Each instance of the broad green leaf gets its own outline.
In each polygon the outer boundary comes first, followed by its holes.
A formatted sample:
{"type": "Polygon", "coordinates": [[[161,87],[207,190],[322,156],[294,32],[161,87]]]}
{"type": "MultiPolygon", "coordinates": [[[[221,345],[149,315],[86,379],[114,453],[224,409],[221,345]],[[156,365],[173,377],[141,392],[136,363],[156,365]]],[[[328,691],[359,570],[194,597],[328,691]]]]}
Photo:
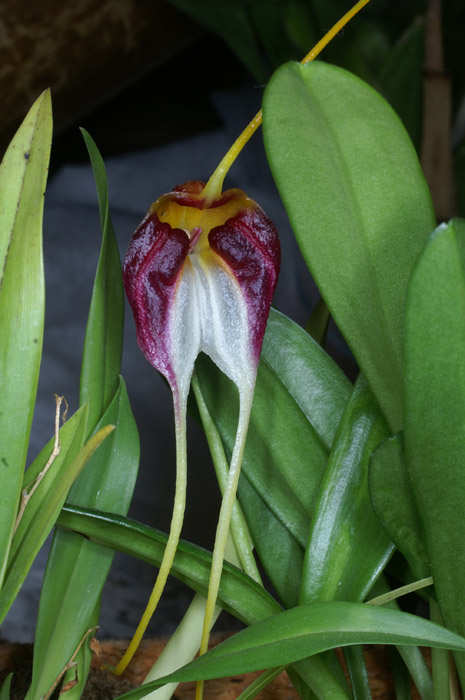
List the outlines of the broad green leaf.
{"type": "Polygon", "coordinates": [[[298,600],[302,570],[304,549],[291,533],[273,513],[265,501],[260,496],[244,474],[240,477],[238,494],[259,559],[273,587],[286,607],[291,607],[297,604],[298,600]]]}
{"type": "MultiPolygon", "coordinates": [[[[408,291],[405,321],[405,378],[404,382],[405,430],[405,449],[413,493],[417,504],[439,605],[446,625],[461,633],[465,633],[465,621],[462,591],[465,574],[465,521],[463,517],[463,496],[465,489],[465,352],[465,220],[456,219],[447,224],[439,226],[427,243],[414,270],[408,291]]],[[[460,660],[460,674],[465,683],[465,662],[460,660]]]]}
{"type": "Polygon", "coordinates": [[[371,457],[368,475],[368,479],[371,502],[378,517],[385,530],[398,549],[406,558],[415,575],[419,579],[430,576],[430,568],[427,554],[425,548],[424,537],[417,507],[413,495],[406,464],[402,434],[388,438],[379,445],[371,457]]]}
{"type": "MultiPolygon", "coordinates": [[[[55,533],[44,579],[40,602],[35,642],[32,685],[27,697],[39,697],[47,692],[78,646],[86,631],[98,623],[99,599],[114,553],[110,550],[72,533],[59,530],[55,533]]],[[[122,379],[118,391],[97,427],[113,424],[117,427],[83,470],[80,481],[70,493],[68,498],[85,503],[87,507],[99,508],[126,514],[129,507],[138,466],[138,436],[124,384],[122,379]]]]}
{"type": "Polygon", "coordinates": [[[83,354],[81,371],[80,402],[89,401],[89,434],[93,431],[97,423],[112,400],[118,388],[121,363],[124,319],[124,296],[120,257],[109,212],[107,179],[103,160],[94,142],[88,133],[84,129],[82,132],[92,164],[98,195],[102,235],[102,243],[87,325],[83,354]]]}
{"type": "Polygon", "coordinates": [[[309,334],[287,317],[271,308],[264,340],[261,358],[278,377],[312,426],[328,454],[341,417],[352,391],[352,385],[343,372],[334,361],[309,334]]]}
{"type": "Polygon", "coordinates": [[[241,631],[175,673],[122,696],[126,700],[142,698],[147,691],[168,682],[179,681],[205,680],[286,665],[304,658],[338,646],[369,643],[422,645],[457,650],[465,650],[465,638],[420,617],[401,612],[358,603],[338,602],[328,602],[301,606],[280,613],[262,622],[241,631]]]}
{"type": "Polygon", "coordinates": [[[33,493],[31,490],[40,472],[44,469],[52,454],[55,438],[52,438],[40,453],[25,475],[26,490],[32,494],[20,520],[13,539],[3,588],[0,593],[0,624],[15,598],[38,552],[54,525],[72,483],[83,464],[76,459],[83,445],[87,418],[87,405],[79,409],[60,429],[60,453],[56,457],[33,493]]]}
{"type": "MultiPolygon", "coordinates": [[[[326,463],[326,454],[314,431],[302,412],[281,382],[262,361],[259,367],[243,462],[242,471],[272,511],[300,543],[305,546],[309,522],[309,514],[312,508],[316,490],[326,463]]],[[[214,418],[223,441],[227,455],[231,454],[237,425],[238,409],[238,393],[232,382],[220,372],[206,356],[199,356],[196,367],[199,384],[210,413],[214,418]]]]}
{"type": "MultiPolygon", "coordinates": [[[[351,384],[334,362],[306,332],[285,316],[271,309],[264,342],[239,491],[239,495],[258,554],[279,595],[286,605],[294,605],[297,601],[303,550],[306,546],[310,515],[315,492],[326,464],[326,452],[329,448],[345,405],[351,393],[351,384]],[[301,508],[305,499],[307,514],[301,508]]],[[[216,421],[226,446],[230,451],[236,428],[238,407],[235,388],[206,360],[202,358],[196,367],[204,396],[216,421]]]]}
{"type": "Polygon", "coordinates": [[[435,225],[431,199],[414,149],[397,115],[373,89],[346,71],[320,62],[305,65],[285,64],[272,76],[265,93],[263,107],[264,141],[271,169],[305,260],[337,324],[347,341],[393,431],[400,429],[402,422],[402,317],[407,285],[415,259],[435,225]]]}
{"type": "Polygon", "coordinates": [[[52,123],[50,94],[47,90],[35,102],[12,141],[0,166],[0,431],[0,478],[2,485],[0,496],[0,588],[3,581],[13,529],[19,504],[21,484],[28,446],[36,394],[42,347],[44,316],[44,282],[42,244],[42,225],[43,203],[51,145],[52,123]]]}
{"type": "Polygon", "coordinates": [[[369,460],[374,449],[389,433],[386,423],[362,374],[356,383],[335,438],[312,521],[302,577],[300,603],[335,600],[363,601],[394,549],[373,510],[368,493],[367,476],[369,460]]]}

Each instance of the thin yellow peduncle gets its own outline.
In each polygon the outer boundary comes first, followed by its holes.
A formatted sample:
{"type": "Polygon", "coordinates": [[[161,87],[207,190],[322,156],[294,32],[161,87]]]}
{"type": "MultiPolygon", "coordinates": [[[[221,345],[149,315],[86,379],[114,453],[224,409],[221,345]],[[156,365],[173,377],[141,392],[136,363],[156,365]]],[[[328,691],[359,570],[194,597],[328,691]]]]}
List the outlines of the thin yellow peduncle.
{"type": "MultiPolygon", "coordinates": [[[[214,200],[220,197],[222,190],[225,177],[235,160],[249,140],[262,123],[262,109],[255,116],[236,140],[221,161],[204,188],[203,193],[207,205],[211,204],[214,200]]],[[[370,0],[359,0],[324,36],[300,62],[303,64],[310,62],[316,58],[319,54],[327,45],[343,28],[370,0]]]]}

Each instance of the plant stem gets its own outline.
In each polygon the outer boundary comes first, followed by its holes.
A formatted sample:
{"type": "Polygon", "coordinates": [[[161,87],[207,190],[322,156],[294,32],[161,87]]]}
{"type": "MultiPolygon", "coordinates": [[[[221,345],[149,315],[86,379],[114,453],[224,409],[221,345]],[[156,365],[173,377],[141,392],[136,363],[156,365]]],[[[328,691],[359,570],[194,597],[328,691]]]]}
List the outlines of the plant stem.
{"type": "Polygon", "coordinates": [[[187,475],[186,413],[186,401],[184,397],[180,400],[177,392],[173,390],[175,420],[176,450],[176,481],[172,520],[171,519],[170,531],[160,568],[148,603],[134,635],[127,650],[113,672],[117,675],[121,675],[129,664],[137,649],[163,592],[174,558],[180,537],[184,516],[186,497],[187,475]]]}
{"type": "MultiPolygon", "coordinates": [[[[199,655],[204,654],[208,649],[209,634],[219,588],[232,511],[235,502],[237,488],[242,462],[253,398],[253,386],[240,393],[240,403],[238,424],[235,443],[232,455],[228,477],[221,505],[213,553],[206,607],[199,655]]],[[[196,688],[196,700],[201,700],[203,693],[203,682],[199,681],[196,688]]]]}
{"type": "MultiPolygon", "coordinates": [[[[236,140],[221,161],[204,188],[203,193],[207,206],[220,196],[221,194],[225,177],[235,160],[249,140],[262,123],[262,109],[255,116],[236,140]]],[[[343,28],[370,0],[359,0],[324,36],[309,52],[300,62],[305,64],[314,60],[327,45],[343,28]]]]}

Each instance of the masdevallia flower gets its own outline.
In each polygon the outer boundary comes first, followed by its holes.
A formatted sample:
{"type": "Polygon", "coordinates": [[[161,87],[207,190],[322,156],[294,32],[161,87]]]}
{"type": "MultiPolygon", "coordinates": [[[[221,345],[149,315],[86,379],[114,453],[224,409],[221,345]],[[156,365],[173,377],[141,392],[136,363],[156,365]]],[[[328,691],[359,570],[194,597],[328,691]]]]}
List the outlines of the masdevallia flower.
{"type": "Polygon", "coordinates": [[[276,229],[259,205],[238,189],[227,190],[208,205],[203,194],[204,182],[190,181],[159,198],[152,206],[131,240],[124,263],[124,284],[134,315],[139,345],[149,362],[167,378],[176,401],[186,401],[195,360],[200,351],[207,353],[218,366],[239,388],[253,385],[267,319],[278,275],[280,262],[280,247],[276,229]]]}
{"type": "Polygon", "coordinates": [[[269,311],[280,268],[280,246],[276,229],[260,206],[239,189],[231,189],[212,197],[208,195],[204,182],[190,181],[159,198],[151,207],[132,238],[124,261],[123,276],[126,293],[134,315],[139,346],[147,359],[167,379],[172,391],[174,404],[177,466],[175,499],[169,537],[156,582],[146,610],[128,650],[116,668],[116,673],[121,673],[130,661],[160,598],[173,561],[180,535],[184,512],[187,473],[186,446],[186,415],[187,399],[195,361],[200,352],[205,352],[236,385],[239,391],[240,405],[237,433],[219,518],[205,618],[201,653],[205,650],[218,589],[232,508],[234,503],[249,419],[259,358],[269,311]]]}

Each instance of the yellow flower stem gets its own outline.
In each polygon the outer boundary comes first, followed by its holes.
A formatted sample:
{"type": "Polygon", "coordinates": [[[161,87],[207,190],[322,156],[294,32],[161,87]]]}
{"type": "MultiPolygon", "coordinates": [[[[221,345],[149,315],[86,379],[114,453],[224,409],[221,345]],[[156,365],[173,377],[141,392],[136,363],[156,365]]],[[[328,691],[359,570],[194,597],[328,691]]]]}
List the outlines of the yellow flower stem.
{"type": "MultiPolygon", "coordinates": [[[[262,109],[255,116],[236,140],[223,158],[214,172],[208,181],[203,191],[207,206],[221,195],[225,177],[235,160],[251,137],[262,123],[262,109]]],[[[300,62],[303,64],[310,62],[316,58],[319,54],[327,45],[343,28],[370,0],[359,0],[324,36],[300,62]]]]}
{"type": "Polygon", "coordinates": [[[139,645],[162,594],[175,556],[181,532],[184,516],[186,497],[187,473],[186,415],[186,403],[184,399],[180,401],[175,398],[174,402],[176,445],[176,481],[173,511],[169,535],[156,581],[147,605],[136,631],[125,653],[114,670],[115,675],[121,675],[132,659],[139,645]]]}
{"type": "MultiPolygon", "coordinates": [[[[221,579],[224,557],[229,531],[232,512],[235,501],[245,445],[253,398],[254,387],[248,387],[246,391],[240,392],[240,403],[238,423],[235,442],[226,484],[221,505],[213,552],[206,606],[199,655],[204,654],[208,649],[209,636],[221,579]]],[[[196,700],[201,700],[203,696],[203,682],[199,681],[196,687],[196,700]]]]}

